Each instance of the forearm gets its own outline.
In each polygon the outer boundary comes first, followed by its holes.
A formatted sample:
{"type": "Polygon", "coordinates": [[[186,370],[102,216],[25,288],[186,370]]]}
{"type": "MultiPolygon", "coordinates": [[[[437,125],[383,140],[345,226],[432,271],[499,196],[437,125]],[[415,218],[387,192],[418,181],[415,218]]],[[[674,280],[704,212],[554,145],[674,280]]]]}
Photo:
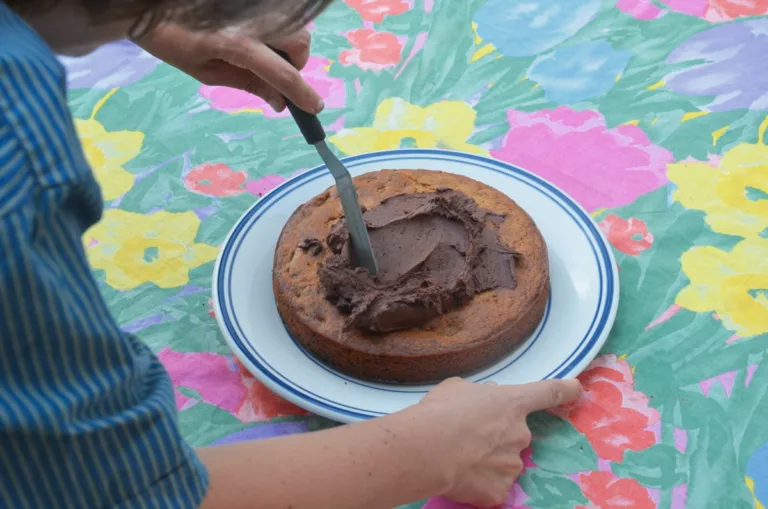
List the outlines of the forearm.
{"type": "Polygon", "coordinates": [[[422,419],[412,419],[409,411],[366,422],[309,434],[200,449],[199,454],[210,472],[210,489],[202,505],[203,509],[229,508],[272,509],[324,509],[386,509],[442,494],[448,486],[449,475],[443,471],[438,451],[429,450],[427,436],[440,430],[429,429],[422,419]]]}

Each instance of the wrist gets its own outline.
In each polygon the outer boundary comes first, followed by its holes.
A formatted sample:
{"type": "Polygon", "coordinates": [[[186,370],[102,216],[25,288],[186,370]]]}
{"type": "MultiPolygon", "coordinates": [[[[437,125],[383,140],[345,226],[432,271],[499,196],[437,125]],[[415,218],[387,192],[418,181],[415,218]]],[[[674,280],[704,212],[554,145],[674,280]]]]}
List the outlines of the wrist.
{"type": "Polygon", "coordinates": [[[421,473],[424,490],[423,498],[441,496],[451,491],[455,483],[457,475],[457,467],[454,454],[455,440],[448,436],[448,431],[444,421],[439,415],[430,408],[423,405],[418,404],[381,419],[383,424],[389,428],[392,435],[397,437],[397,445],[405,450],[406,461],[412,465],[413,470],[421,473]]]}

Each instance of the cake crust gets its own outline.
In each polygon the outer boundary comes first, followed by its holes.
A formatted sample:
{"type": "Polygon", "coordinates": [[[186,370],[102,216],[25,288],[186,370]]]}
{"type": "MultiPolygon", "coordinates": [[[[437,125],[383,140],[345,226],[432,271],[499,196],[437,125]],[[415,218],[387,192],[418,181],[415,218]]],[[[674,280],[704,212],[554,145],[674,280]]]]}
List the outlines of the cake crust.
{"type": "Polygon", "coordinates": [[[301,346],[320,361],[341,372],[361,379],[408,384],[435,382],[449,377],[466,375],[486,367],[505,356],[530,335],[542,319],[549,295],[549,267],[546,243],[530,216],[506,195],[484,184],[463,176],[431,170],[384,170],[365,174],[354,179],[361,205],[369,210],[387,198],[404,193],[434,192],[439,188],[450,188],[462,192],[475,200],[479,207],[505,216],[499,227],[499,240],[522,255],[514,270],[517,282],[515,289],[499,288],[479,294],[468,304],[435,318],[420,328],[384,333],[372,333],[344,327],[347,317],[325,299],[320,285],[318,269],[330,252],[327,246],[317,254],[298,246],[308,238],[325,239],[331,228],[344,215],[334,187],[327,190],[298,208],[284,227],[277,244],[273,273],[273,286],[278,310],[289,332],[301,346]]]}

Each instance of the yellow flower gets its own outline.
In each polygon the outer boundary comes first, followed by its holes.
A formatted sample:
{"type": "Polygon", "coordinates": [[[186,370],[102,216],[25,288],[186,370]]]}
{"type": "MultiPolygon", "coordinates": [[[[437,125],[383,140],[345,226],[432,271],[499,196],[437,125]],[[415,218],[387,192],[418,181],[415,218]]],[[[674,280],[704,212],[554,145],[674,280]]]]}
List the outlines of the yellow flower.
{"type": "Polygon", "coordinates": [[[376,111],[372,127],[361,127],[341,130],[329,140],[347,155],[355,155],[368,152],[400,148],[402,140],[412,139],[417,148],[445,148],[488,156],[488,151],[480,147],[466,143],[474,131],[476,113],[469,104],[458,101],[443,101],[424,108],[410,104],[398,97],[381,101],[376,111]]]}
{"type": "Polygon", "coordinates": [[[741,336],[745,337],[768,333],[768,299],[763,291],[768,288],[768,240],[758,237],[742,240],[729,252],[710,246],[693,247],[681,256],[682,269],[691,281],[678,295],[675,303],[682,307],[697,312],[716,312],[724,325],[741,336]]]}
{"type": "Polygon", "coordinates": [[[144,133],[131,131],[122,131],[108,132],[100,122],[92,118],[87,120],[76,119],[75,124],[87,158],[102,189],[104,200],[113,200],[123,195],[130,189],[134,182],[135,176],[123,169],[123,165],[135,157],[140,153],[144,137],[144,133]]]}
{"type": "Polygon", "coordinates": [[[189,283],[189,271],[216,258],[218,248],[204,243],[194,243],[201,222],[194,212],[174,213],[160,211],[150,215],[139,214],[117,209],[106,210],[103,220],[88,231],[84,239],[91,264],[94,268],[105,270],[107,284],[118,290],[129,290],[151,281],[161,288],[173,288],[189,283]]]}
{"type": "Polygon", "coordinates": [[[682,162],[668,165],[668,176],[678,187],[674,196],[684,207],[705,211],[707,222],[715,232],[746,237],[757,236],[768,227],[768,201],[753,193],[768,193],[768,147],[761,144],[756,145],[742,143],[729,150],[722,158],[717,166],[702,162],[682,162]]]}

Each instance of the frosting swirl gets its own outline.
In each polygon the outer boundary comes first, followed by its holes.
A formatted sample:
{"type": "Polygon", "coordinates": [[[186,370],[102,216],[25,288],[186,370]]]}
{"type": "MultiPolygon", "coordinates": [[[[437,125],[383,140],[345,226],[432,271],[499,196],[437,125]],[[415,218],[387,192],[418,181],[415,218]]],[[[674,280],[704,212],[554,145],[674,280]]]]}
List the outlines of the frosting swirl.
{"type": "Polygon", "coordinates": [[[503,217],[479,208],[475,201],[462,192],[444,188],[435,192],[396,195],[363,213],[379,268],[378,275],[372,276],[364,269],[353,265],[350,260],[349,237],[344,218],[334,225],[325,240],[331,252],[319,269],[320,281],[327,300],[348,316],[347,327],[382,333],[417,327],[450,310],[468,303],[478,293],[501,287],[515,288],[515,264],[521,254],[500,242],[498,232],[503,217]]]}

